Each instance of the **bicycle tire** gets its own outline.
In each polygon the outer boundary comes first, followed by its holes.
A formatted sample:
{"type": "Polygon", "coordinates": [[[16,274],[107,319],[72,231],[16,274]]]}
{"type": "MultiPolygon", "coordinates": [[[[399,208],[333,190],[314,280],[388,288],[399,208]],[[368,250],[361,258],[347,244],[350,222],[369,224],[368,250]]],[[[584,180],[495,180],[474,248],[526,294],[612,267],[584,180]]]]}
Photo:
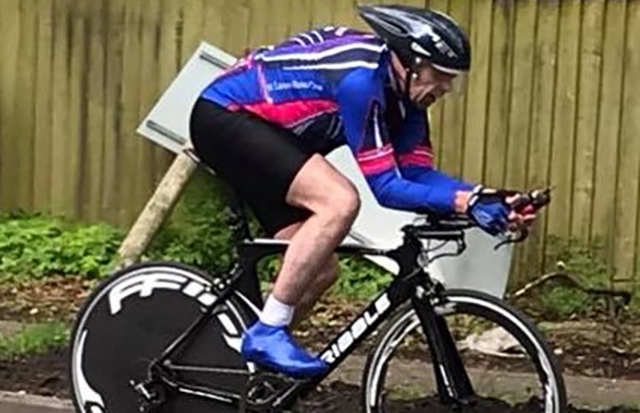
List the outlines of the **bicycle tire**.
{"type": "MultiPolygon", "coordinates": [[[[495,395],[487,393],[486,398],[482,398],[477,409],[487,411],[536,411],[535,407],[542,404],[544,413],[563,413],[566,408],[566,390],[559,365],[543,336],[525,315],[497,298],[482,292],[452,289],[444,292],[442,302],[447,303],[441,308],[436,307],[436,313],[447,316],[464,314],[478,316],[494,323],[513,335],[532,363],[535,372],[521,377],[534,379],[536,373],[543,396],[539,399],[530,398],[519,403],[498,401],[495,395]]],[[[389,363],[400,345],[413,332],[425,338],[416,312],[412,305],[405,305],[393,316],[381,332],[369,353],[362,378],[362,406],[365,413],[375,413],[403,411],[437,411],[443,407],[438,397],[423,397],[422,393],[417,395],[406,389],[403,400],[395,402],[387,401],[387,396],[393,392],[400,394],[397,390],[384,389],[389,375],[390,388],[395,377],[393,372],[389,373],[389,363]]],[[[416,382],[425,387],[424,375],[419,375],[407,386],[415,386],[416,382]]],[[[483,371],[482,377],[501,377],[492,373],[483,371]]],[[[422,358],[429,359],[430,354],[423,354],[422,358]]],[[[505,395],[514,399],[514,394],[507,394],[505,389],[505,395]]],[[[416,362],[412,361],[411,367],[415,369],[416,362]]],[[[503,375],[503,383],[508,375],[503,375]]],[[[405,378],[408,382],[413,379],[405,378]]]]}
{"type": "MultiPolygon", "coordinates": [[[[129,380],[140,381],[145,379],[150,360],[159,356],[166,347],[187,328],[217,298],[210,288],[214,280],[209,274],[189,266],[170,262],[147,262],[130,266],[114,273],[95,289],[79,311],[72,331],[69,375],[73,402],[78,413],[139,413],[138,395],[129,380]]],[[[210,318],[194,340],[179,351],[179,362],[191,366],[212,366],[239,369],[249,369],[239,354],[241,334],[252,318],[252,309],[236,295],[223,302],[224,312],[210,318]]],[[[176,413],[182,411],[193,413],[211,412],[212,402],[189,396],[174,394],[155,411],[159,413],[176,413]]],[[[241,393],[247,377],[204,377],[203,371],[186,371],[187,378],[213,386],[223,386],[226,390],[241,393]]],[[[226,406],[213,406],[218,411],[225,411],[226,406]]]]}

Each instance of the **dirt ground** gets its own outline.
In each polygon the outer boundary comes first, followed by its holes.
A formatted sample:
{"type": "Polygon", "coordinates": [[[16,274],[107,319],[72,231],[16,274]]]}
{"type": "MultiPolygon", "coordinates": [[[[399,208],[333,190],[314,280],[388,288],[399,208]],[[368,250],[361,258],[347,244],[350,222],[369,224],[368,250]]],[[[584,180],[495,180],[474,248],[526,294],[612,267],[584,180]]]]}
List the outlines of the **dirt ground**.
{"type": "MultiPolygon", "coordinates": [[[[564,369],[564,374],[631,380],[640,380],[640,324],[626,324],[622,330],[618,330],[618,337],[615,341],[611,323],[604,321],[588,321],[584,320],[550,324],[545,327],[545,333],[564,369]]],[[[93,284],[79,279],[58,277],[34,284],[0,286],[0,319],[25,321],[72,320],[80,303],[85,299],[93,284]]],[[[0,360],[0,389],[8,391],[26,391],[37,395],[69,397],[66,367],[67,349],[57,348],[44,353],[25,356],[10,360],[0,360]]],[[[363,303],[334,298],[324,299],[318,306],[313,317],[303,327],[298,335],[301,342],[312,348],[318,348],[318,343],[325,343],[338,332],[348,319],[356,315],[363,303]]],[[[304,412],[325,412],[350,413],[360,410],[360,387],[339,380],[322,387],[303,402],[304,412]]],[[[438,412],[434,400],[414,400],[409,404],[393,406],[390,413],[422,411],[438,412]]],[[[477,408],[486,412],[515,411],[508,407],[491,402],[477,408]]],[[[533,411],[530,405],[525,404],[514,410],[521,412],[533,411]]],[[[629,412],[634,410],[624,408],[609,408],[607,412],[629,412]]],[[[572,413],[588,411],[572,408],[572,413]]],[[[367,350],[366,345],[361,349],[360,354],[367,350]]]]}

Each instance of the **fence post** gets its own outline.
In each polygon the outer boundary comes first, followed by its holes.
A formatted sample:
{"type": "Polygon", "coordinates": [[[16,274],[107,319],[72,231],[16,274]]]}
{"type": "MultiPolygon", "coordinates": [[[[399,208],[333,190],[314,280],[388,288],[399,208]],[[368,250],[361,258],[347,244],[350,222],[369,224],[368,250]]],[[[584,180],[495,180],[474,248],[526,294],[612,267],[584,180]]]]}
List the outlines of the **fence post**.
{"type": "Polygon", "coordinates": [[[197,166],[196,162],[183,150],[177,156],[127,235],[120,247],[117,254],[117,267],[122,268],[128,266],[137,261],[144,252],[155,235],[170,213],[197,166]]]}

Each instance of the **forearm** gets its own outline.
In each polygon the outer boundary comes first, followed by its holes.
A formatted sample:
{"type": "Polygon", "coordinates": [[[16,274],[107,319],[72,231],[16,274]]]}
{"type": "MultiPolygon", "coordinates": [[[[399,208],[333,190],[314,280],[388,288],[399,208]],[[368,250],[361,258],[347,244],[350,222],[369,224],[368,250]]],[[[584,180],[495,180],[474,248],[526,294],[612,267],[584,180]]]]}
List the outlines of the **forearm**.
{"type": "Polygon", "coordinates": [[[441,185],[441,182],[433,184],[416,182],[406,179],[394,172],[386,172],[379,174],[367,176],[367,180],[376,198],[381,205],[386,207],[417,212],[428,212],[444,214],[450,214],[463,211],[463,194],[458,194],[455,188],[449,185],[441,185]]]}
{"type": "Polygon", "coordinates": [[[449,188],[453,193],[453,208],[456,213],[465,213],[467,208],[468,200],[475,185],[455,178],[432,168],[421,166],[405,166],[400,169],[403,177],[409,180],[426,185],[442,188],[449,188]]]}

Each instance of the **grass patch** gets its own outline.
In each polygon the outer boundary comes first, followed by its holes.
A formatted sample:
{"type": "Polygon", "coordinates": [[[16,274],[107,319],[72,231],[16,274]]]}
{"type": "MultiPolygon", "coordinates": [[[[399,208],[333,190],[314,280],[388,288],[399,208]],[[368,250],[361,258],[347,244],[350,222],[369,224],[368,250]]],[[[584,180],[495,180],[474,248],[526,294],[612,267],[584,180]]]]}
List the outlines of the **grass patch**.
{"type": "Polygon", "coordinates": [[[59,323],[42,324],[28,325],[16,334],[0,338],[0,358],[7,359],[26,354],[42,353],[52,348],[61,347],[67,345],[70,339],[70,329],[67,324],[59,323]]]}

